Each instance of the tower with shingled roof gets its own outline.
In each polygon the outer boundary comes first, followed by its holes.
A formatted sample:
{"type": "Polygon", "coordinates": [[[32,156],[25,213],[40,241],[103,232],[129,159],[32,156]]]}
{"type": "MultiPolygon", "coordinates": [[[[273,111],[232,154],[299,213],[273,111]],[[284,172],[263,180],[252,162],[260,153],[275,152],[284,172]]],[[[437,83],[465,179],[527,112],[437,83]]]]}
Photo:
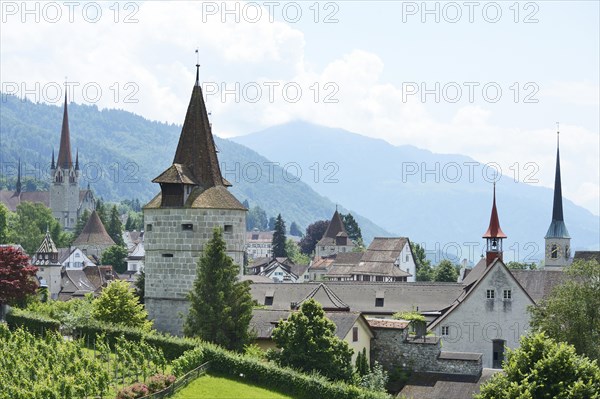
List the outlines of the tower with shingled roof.
{"type": "Polygon", "coordinates": [[[493,195],[493,204],[491,213],[489,226],[482,238],[486,238],[486,264],[491,265],[496,258],[503,260],[503,239],[507,238],[500,226],[497,208],[496,205],[496,195],[495,184],[494,182],[493,195]]]}
{"type": "Polygon", "coordinates": [[[344,226],[343,220],[336,207],[336,209],[328,226],[322,238],[320,239],[315,248],[315,253],[317,257],[331,256],[341,252],[352,252],[355,246],[354,242],[349,237],[344,226]]]}
{"type": "Polygon", "coordinates": [[[551,223],[545,236],[545,268],[555,268],[559,269],[568,265],[570,258],[570,237],[568,231],[564,222],[562,200],[561,174],[560,167],[559,142],[559,133],[557,130],[557,145],[556,162],[555,179],[553,203],[552,218],[551,223]]]}
{"type": "Polygon", "coordinates": [[[59,253],[57,248],[51,237],[48,228],[39,248],[33,258],[32,264],[38,268],[37,275],[41,285],[46,285],[50,299],[57,299],[61,288],[61,272],[62,266],[58,258],[59,253]]]}
{"type": "Polygon", "coordinates": [[[158,330],[180,335],[183,329],[183,315],[187,314],[189,307],[187,296],[196,277],[196,268],[204,246],[212,236],[213,228],[222,228],[228,254],[242,271],[246,232],[246,209],[226,188],[232,185],[222,177],[210,124],[199,80],[199,65],[197,65],[196,79],[172,165],[152,181],[160,185],[160,193],[144,207],[145,235],[145,302],[150,318],[154,320],[154,325],[158,330]]]}

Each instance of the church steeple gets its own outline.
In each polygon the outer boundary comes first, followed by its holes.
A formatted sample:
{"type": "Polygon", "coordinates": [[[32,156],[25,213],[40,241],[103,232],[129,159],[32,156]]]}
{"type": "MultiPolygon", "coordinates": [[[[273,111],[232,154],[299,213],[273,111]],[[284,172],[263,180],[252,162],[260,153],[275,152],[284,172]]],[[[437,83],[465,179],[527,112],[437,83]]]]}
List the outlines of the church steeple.
{"type": "Polygon", "coordinates": [[[65,92],[65,97],[63,117],[60,144],[57,163],[57,167],[64,169],[70,169],[72,165],[72,161],[70,141],[70,137],[68,117],[67,102],[67,95],[65,92]]]}
{"type": "Polygon", "coordinates": [[[499,219],[496,204],[496,196],[495,183],[494,181],[493,192],[493,202],[489,226],[482,238],[486,238],[486,264],[490,265],[496,258],[503,259],[502,240],[507,237],[500,227],[499,219]]]}
{"type": "Polygon", "coordinates": [[[570,256],[570,237],[564,221],[562,198],[562,189],[560,163],[559,132],[557,129],[557,141],[556,164],[554,189],[552,215],[552,220],[545,236],[545,266],[562,268],[568,264],[570,256]]]}
{"type": "Polygon", "coordinates": [[[16,193],[19,194],[20,194],[22,190],[21,173],[21,161],[19,157],[18,164],[17,180],[16,185],[16,193]]]}
{"type": "Polygon", "coordinates": [[[55,158],[54,147],[52,150],[52,157],[51,166],[51,170],[54,170],[56,168],[55,163],[55,158]]]}

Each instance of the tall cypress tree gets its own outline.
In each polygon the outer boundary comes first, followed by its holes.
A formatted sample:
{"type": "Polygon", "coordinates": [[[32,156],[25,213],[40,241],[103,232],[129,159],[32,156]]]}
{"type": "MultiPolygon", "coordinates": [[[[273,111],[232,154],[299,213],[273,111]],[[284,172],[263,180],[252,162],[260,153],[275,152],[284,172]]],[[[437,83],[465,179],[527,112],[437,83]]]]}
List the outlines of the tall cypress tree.
{"type": "Polygon", "coordinates": [[[110,216],[108,221],[108,225],[106,227],[107,232],[111,237],[115,243],[122,246],[124,245],[124,241],[122,236],[123,228],[116,205],[111,208],[110,216]]]}
{"type": "Polygon", "coordinates": [[[286,244],[286,232],[285,223],[280,213],[276,219],[275,223],[273,236],[272,241],[273,253],[273,257],[287,257],[286,244]]]}
{"type": "Polygon", "coordinates": [[[203,340],[215,343],[229,349],[240,351],[251,339],[248,328],[252,315],[252,300],[248,281],[242,282],[237,279],[239,268],[226,253],[226,245],[220,228],[214,228],[212,239],[205,245],[202,256],[198,262],[196,279],[188,297],[190,301],[190,310],[184,325],[184,333],[188,336],[197,336],[203,340]]]}

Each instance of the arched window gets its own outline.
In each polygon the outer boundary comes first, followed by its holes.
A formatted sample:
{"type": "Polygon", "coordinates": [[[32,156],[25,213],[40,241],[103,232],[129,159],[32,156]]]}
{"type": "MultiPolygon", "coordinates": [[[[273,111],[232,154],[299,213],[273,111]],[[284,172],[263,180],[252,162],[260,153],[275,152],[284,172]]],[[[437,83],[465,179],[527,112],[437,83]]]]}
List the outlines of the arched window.
{"type": "Polygon", "coordinates": [[[558,248],[556,244],[552,244],[551,249],[551,258],[553,259],[557,259],[558,257],[558,248]]]}

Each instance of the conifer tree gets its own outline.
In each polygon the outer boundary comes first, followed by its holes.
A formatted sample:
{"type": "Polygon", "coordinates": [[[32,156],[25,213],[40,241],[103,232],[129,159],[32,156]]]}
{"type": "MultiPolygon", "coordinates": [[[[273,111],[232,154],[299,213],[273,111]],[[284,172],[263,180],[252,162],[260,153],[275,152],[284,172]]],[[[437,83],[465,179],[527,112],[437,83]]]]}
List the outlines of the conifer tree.
{"type": "Polygon", "coordinates": [[[287,257],[286,244],[286,234],[285,223],[282,217],[279,213],[275,222],[275,227],[272,240],[273,253],[273,257],[287,257]]]}
{"type": "Polygon", "coordinates": [[[190,309],[184,325],[184,333],[188,336],[197,336],[203,340],[217,344],[229,349],[239,351],[243,350],[244,345],[249,343],[251,339],[248,328],[252,315],[252,300],[248,281],[242,282],[238,280],[239,268],[226,253],[226,245],[220,228],[214,228],[212,239],[205,245],[202,256],[198,262],[196,279],[188,298],[190,302],[190,309]]]}
{"type": "Polygon", "coordinates": [[[81,233],[83,229],[87,223],[91,214],[88,209],[85,209],[83,213],[80,216],[77,221],[74,232],[74,237],[77,238],[81,233]]]}
{"type": "Polygon", "coordinates": [[[106,230],[113,240],[117,245],[124,245],[124,241],[122,235],[123,231],[123,227],[116,205],[114,205],[111,209],[110,215],[108,223],[106,230]]]}

